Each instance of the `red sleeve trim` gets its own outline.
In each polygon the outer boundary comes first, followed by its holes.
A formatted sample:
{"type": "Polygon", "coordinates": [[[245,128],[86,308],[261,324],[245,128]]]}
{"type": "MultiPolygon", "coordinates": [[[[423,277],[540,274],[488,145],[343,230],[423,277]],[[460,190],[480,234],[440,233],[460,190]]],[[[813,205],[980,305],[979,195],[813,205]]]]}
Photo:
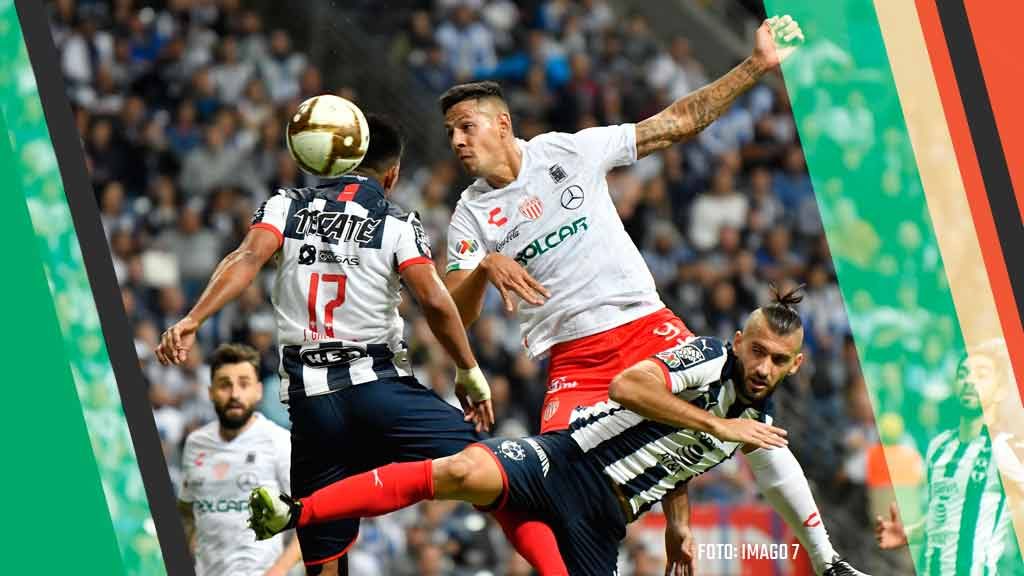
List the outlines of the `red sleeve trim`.
{"type": "Polygon", "coordinates": [[[250,230],[253,229],[261,229],[266,230],[273,233],[277,238],[279,247],[282,245],[284,240],[282,232],[275,226],[271,224],[264,222],[259,222],[250,226],[250,230]]]}
{"type": "Polygon", "coordinates": [[[474,508],[484,512],[498,512],[505,508],[510,495],[509,482],[506,470],[498,457],[488,445],[481,443],[474,443],[466,448],[478,447],[483,449],[494,461],[499,470],[502,477],[502,491],[500,496],[491,504],[484,506],[474,506],[474,508]]]}
{"type": "Polygon", "coordinates": [[[401,272],[407,267],[419,264],[428,264],[433,265],[433,261],[429,258],[424,256],[419,256],[403,261],[398,267],[398,271],[401,272]]]}

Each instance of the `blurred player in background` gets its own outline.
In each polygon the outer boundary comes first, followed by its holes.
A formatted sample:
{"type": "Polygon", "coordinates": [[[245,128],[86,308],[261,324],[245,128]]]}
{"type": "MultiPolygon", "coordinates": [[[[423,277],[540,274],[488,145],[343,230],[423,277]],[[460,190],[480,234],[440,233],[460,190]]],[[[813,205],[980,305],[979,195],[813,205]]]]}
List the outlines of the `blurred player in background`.
{"type": "MultiPolygon", "coordinates": [[[[499,85],[489,81],[455,86],[440,98],[450,144],[466,172],[478,179],[464,191],[453,215],[448,234],[448,265],[445,281],[467,326],[479,318],[488,281],[498,289],[509,312],[514,309],[513,295],[522,299],[518,312],[525,347],[534,358],[549,354],[548,390],[542,411],[541,432],[566,429],[576,409],[608,399],[608,384],[620,371],[664,349],[667,343],[682,343],[693,334],[661,300],[647,265],[624,228],[608,191],[606,172],[696,136],[792,52],[803,38],[800,28],[788,15],[767,20],[757,31],[753,54],[720,79],[678,100],[663,111],[639,123],[585,129],[575,134],[547,133],[526,142],[515,138],[507,105],[499,85]]],[[[837,560],[802,469],[788,448],[753,452],[747,456],[762,493],[804,544],[816,572],[822,574],[837,560]]],[[[681,562],[682,544],[689,536],[682,516],[686,508],[671,495],[665,500],[667,553],[670,565],[681,562]]],[[[753,420],[735,420],[713,434],[723,440],[761,445],[763,431],[750,427],[753,420]]]]}
{"type": "MultiPolygon", "coordinates": [[[[717,418],[760,422],[764,433],[781,438],[786,432],[771,426],[770,396],[786,376],[797,373],[802,363],[803,326],[794,305],[801,299],[790,292],[751,314],[731,347],[716,338],[700,337],[670,347],[624,371],[611,382],[609,399],[579,410],[567,429],[519,440],[491,439],[445,459],[401,464],[351,478],[295,502],[265,487],[254,490],[251,505],[253,526],[259,537],[267,537],[287,527],[315,524],[337,518],[383,514],[428,499],[459,499],[479,506],[512,507],[541,517],[554,528],[569,572],[574,575],[616,575],[618,543],[625,535],[626,527],[675,489],[685,499],[687,481],[727,460],[743,443],[714,437],[709,422],[717,418]],[[706,418],[695,427],[690,424],[692,409],[700,410],[706,418]]],[[[695,567],[694,543],[690,538],[682,544],[688,555],[674,573],[691,575],[695,567]]],[[[844,564],[829,567],[824,574],[860,574],[844,564]]]]}
{"type": "MultiPolygon", "coordinates": [[[[450,455],[479,440],[479,432],[494,423],[488,384],[476,363],[455,306],[436,273],[430,257],[429,243],[415,216],[402,213],[385,198],[398,179],[403,142],[398,126],[382,116],[368,115],[370,145],[359,168],[339,181],[314,188],[282,189],[255,213],[250,230],[239,248],[224,258],[191,312],[165,332],[156,353],[162,363],[184,363],[200,325],[248,287],[265,263],[274,258],[278,270],[272,296],[276,316],[281,357],[281,400],[288,404],[292,424],[291,485],[296,494],[306,495],[337,480],[395,461],[419,460],[450,455]],[[398,313],[403,281],[419,303],[435,336],[457,365],[456,385],[466,416],[414,379],[407,356],[402,320],[398,313]]],[[[308,574],[348,573],[343,556],[358,536],[358,518],[299,529],[298,536],[308,574]]]]}
{"type": "MultiPolygon", "coordinates": [[[[1013,512],[1007,493],[1021,494],[1024,487],[1024,469],[1018,456],[1019,444],[1008,432],[992,437],[985,417],[997,418],[1009,384],[1008,360],[1004,341],[997,341],[971,350],[961,359],[955,378],[955,390],[959,400],[961,417],[958,428],[942,432],[930,442],[926,453],[927,495],[926,511],[921,521],[905,526],[899,518],[895,502],[890,505],[890,518],[876,517],[876,537],[881,549],[897,549],[911,544],[923,546],[925,574],[931,576],[973,576],[1005,574],[998,565],[1013,534],[1012,526],[1013,512]]],[[[1024,567],[1018,567],[1012,574],[1024,574],[1024,567]]],[[[996,427],[1005,431],[1011,426],[996,427]]]]}
{"type": "Polygon", "coordinates": [[[300,561],[299,544],[293,536],[286,545],[284,534],[267,541],[254,542],[245,528],[249,493],[256,485],[270,485],[286,491],[290,490],[290,441],[288,432],[254,410],[262,398],[263,387],[258,375],[259,354],[249,346],[225,343],[217,349],[210,360],[211,376],[209,394],[218,418],[193,432],[186,438],[183,461],[184,473],[178,504],[189,545],[196,559],[197,575],[282,576],[300,561]]]}

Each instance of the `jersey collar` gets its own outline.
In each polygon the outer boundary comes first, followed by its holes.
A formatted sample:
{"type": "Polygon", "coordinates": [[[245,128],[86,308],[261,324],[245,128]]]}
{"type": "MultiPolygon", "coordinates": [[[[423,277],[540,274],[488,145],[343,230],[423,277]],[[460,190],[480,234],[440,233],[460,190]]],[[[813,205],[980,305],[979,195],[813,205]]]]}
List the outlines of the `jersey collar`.
{"type": "Polygon", "coordinates": [[[337,187],[343,187],[350,184],[359,184],[361,190],[367,190],[375,193],[386,199],[385,192],[381,183],[375,179],[366,176],[350,174],[342,177],[336,184],[337,187]]]}

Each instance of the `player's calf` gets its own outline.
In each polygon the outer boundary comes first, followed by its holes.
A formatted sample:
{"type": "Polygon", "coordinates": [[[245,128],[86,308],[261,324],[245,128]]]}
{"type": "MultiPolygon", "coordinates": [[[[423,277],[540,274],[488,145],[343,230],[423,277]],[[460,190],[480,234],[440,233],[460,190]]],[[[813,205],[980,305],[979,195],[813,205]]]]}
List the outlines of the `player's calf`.
{"type": "Polygon", "coordinates": [[[471,446],[459,454],[436,460],[391,464],[343,479],[317,491],[307,498],[295,500],[268,487],[256,487],[250,497],[250,525],[259,539],[266,539],[286,529],[340,519],[372,517],[386,514],[428,499],[460,500],[479,505],[489,505],[501,496],[504,485],[501,472],[491,453],[482,447],[471,446]]]}

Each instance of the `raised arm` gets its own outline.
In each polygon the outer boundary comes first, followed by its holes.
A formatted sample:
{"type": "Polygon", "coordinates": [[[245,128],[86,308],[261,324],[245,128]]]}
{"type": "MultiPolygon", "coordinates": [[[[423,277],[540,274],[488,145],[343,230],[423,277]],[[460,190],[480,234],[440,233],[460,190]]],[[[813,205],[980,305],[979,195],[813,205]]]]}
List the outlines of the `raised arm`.
{"type": "Polygon", "coordinates": [[[169,328],[163,335],[155,353],[159,361],[165,364],[181,364],[187,359],[188,353],[194,342],[196,333],[203,322],[241,294],[252,282],[260,270],[279,248],[282,241],[277,235],[263,228],[252,227],[239,247],[223,259],[216,268],[207,286],[190,312],[181,320],[169,328]]]}
{"type": "Polygon", "coordinates": [[[788,16],[769,18],[757,29],[755,45],[752,55],[719,79],[681,98],[657,114],[638,123],[636,127],[637,154],[639,158],[695,136],[722,115],[737,98],[754,86],[765,73],[777,66],[796,48],[795,43],[804,40],[798,24],[788,16]]]}

